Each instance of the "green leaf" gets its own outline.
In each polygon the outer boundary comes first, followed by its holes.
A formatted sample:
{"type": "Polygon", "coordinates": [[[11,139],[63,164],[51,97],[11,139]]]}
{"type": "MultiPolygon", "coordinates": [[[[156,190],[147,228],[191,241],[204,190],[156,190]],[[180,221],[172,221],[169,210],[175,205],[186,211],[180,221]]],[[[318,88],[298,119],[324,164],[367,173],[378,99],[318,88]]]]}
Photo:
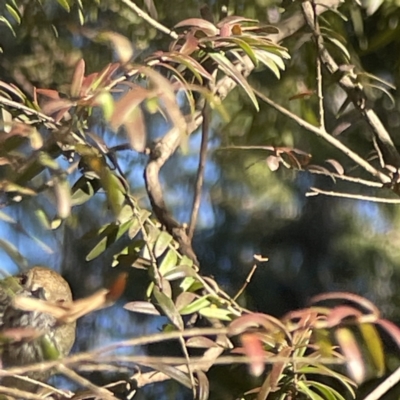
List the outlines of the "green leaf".
{"type": "Polygon", "coordinates": [[[94,194],[98,191],[100,187],[100,183],[99,179],[90,179],[85,176],[81,176],[72,188],[72,194],[71,198],[72,206],[81,205],[85,203],[92,198],[94,194]]]}
{"type": "Polygon", "coordinates": [[[332,387],[325,384],[319,382],[306,380],[307,381],[304,381],[307,385],[315,387],[324,397],[325,400],[345,400],[345,397],[343,396],[337,391],[332,387]]]}
{"type": "Polygon", "coordinates": [[[113,114],[115,109],[114,104],[114,99],[110,92],[104,91],[103,90],[100,94],[95,97],[95,101],[97,105],[98,103],[102,109],[104,117],[107,122],[109,122],[113,114]]]}
{"type": "Polygon", "coordinates": [[[309,388],[308,384],[303,381],[298,381],[296,386],[298,390],[306,395],[309,399],[314,400],[323,400],[325,399],[309,388]]]}
{"type": "Polygon", "coordinates": [[[138,234],[141,229],[143,224],[147,218],[152,214],[147,210],[143,209],[139,211],[139,218],[135,215],[134,215],[132,223],[129,229],[128,234],[129,238],[132,239],[138,234]]]}
{"type": "Polygon", "coordinates": [[[209,295],[205,295],[205,296],[199,298],[194,301],[188,305],[179,310],[180,314],[183,315],[193,314],[193,313],[197,312],[202,309],[207,307],[212,303],[209,299],[209,295]]]}
{"type": "Polygon", "coordinates": [[[47,360],[55,360],[59,358],[60,357],[60,353],[55,343],[48,334],[43,334],[38,340],[40,344],[40,347],[42,351],[44,359],[47,360]]]}
{"type": "Polygon", "coordinates": [[[373,324],[361,323],[359,327],[366,345],[370,354],[375,367],[377,370],[377,375],[382,376],[385,371],[385,358],[383,346],[382,341],[376,328],[373,324]]]}
{"type": "Polygon", "coordinates": [[[156,258],[160,257],[165,251],[168,247],[172,241],[172,237],[169,233],[165,231],[161,231],[161,232],[157,238],[155,243],[154,246],[154,254],[156,258]]]}
{"type": "Polygon", "coordinates": [[[255,95],[250,85],[247,81],[243,76],[228,59],[223,55],[219,53],[209,53],[209,56],[217,63],[221,70],[225,72],[225,74],[231,78],[239,85],[243,88],[249,97],[252,101],[257,111],[259,111],[259,106],[255,95]]]}
{"type": "Polygon", "coordinates": [[[161,292],[159,288],[155,286],[153,292],[156,299],[159,305],[165,314],[169,319],[173,325],[181,331],[183,331],[184,327],[183,321],[171,298],[167,296],[162,292],[161,292]]]}
{"type": "Polygon", "coordinates": [[[188,277],[196,278],[197,276],[197,272],[193,269],[195,268],[183,265],[179,265],[172,269],[171,269],[164,274],[164,276],[167,280],[171,281],[188,277]]]}
{"type": "Polygon", "coordinates": [[[232,313],[228,310],[218,308],[214,306],[210,307],[208,307],[202,308],[199,312],[201,315],[207,318],[213,318],[224,321],[232,321],[232,313]]]}
{"type": "Polygon", "coordinates": [[[70,5],[68,0],[57,0],[58,4],[65,10],[68,12],[70,12],[70,5]]]}
{"type": "Polygon", "coordinates": [[[119,239],[129,228],[132,223],[132,220],[129,220],[120,225],[114,223],[106,225],[101,233],[101,238],[88,254],[86,257],[86,261],[90,261],[97,257],[101,254],[109,247],[119,239]]]}
{"type": "Polygon", "coordinates": [[[177,253],[174,249],[170,249],[165,256],[162,261],[159,267],[159,271],[162,276],[163,276],[169,271],[176,267],[178,260],[177,253]]]}
{"type": "Polygon", "coordinates": [[[12,33],[14,37],[16,37],[16,33],[13,27],[10,23],[5,17],[1,16],[0,17],[0,22],[2,22],[9,28],[12,33]]]}
{"type": "Polygon", "coordinates": [[[316,366],[312,366],[310,365],[302,367],[295,371],[299,374],[303,374],[318,375],[327,376],[335,379],[343,385],[346,386],[345,387],[353,398],[355,397],[355,392],[352,386],[356,386],[355,382],[346,376],[337,372],[322,364],[318,364],[318,360],[316,358],[315,362],[316,366]]]}
{"type": "Polygon", "coordinates": [[[19,24],[21,24],[21,16],[18,10],[18,8],[13,8],[10,4],[6,4],[7,11],[8,11],[15,21],[19,24]]]}

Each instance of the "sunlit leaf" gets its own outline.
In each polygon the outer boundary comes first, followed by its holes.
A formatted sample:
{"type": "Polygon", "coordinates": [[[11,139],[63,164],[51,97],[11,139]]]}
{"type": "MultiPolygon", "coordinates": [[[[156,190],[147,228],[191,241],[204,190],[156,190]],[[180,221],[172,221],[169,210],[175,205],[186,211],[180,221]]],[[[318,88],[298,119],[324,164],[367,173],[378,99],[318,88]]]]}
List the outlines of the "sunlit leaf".
{"type": "Polygon", "coordinates": [[[141,229],[144,222],[151,214],[151,212],[147,210],[143,209],[139,211],[139,215],[135,215],[133,219],[132,223],[129,229],[128,234],[129,238],[132,239],[138,234],[141,229]]]}
{"type": "Polygon", "coordinates": [[[144,301],[133,301],[135,302],[130,302],[125,304],[123,307],[129,311],[146,314],[153,315],[160,315],[160,313],[155,307],[152,303],[144,301]]]}
{"type": "Polygon", "coordinates": [[[179,308],[179,313],[182,315],[186,315],[195,313],[204,308],[209,306],[211,303],[208,298],[208,295],[199,298],[195,300],[191,303],[187,305],[180,309],[179,308]]]}
{"type": "Polygon", "coordinates": [[[195,293],[189,292],[183,291],[185,292],[180,293],[176,299],[175,304],[176,308],[179,310],[183,309],[185,307],[189,304],[193,302],[198,297],[195,293]]]}
{"type": "Polygon", "coordinates": [[[224,73],[231,78],[244,89],[247,94],[252,101],[254,106],[255,106],[256,110],[259,110],[259,106],[255,95],[250,85],[247,81],[243,76],[228,59],[223,55],[219,53],[210,53],[209,55],[217,64],[224,73]]]}
{"type": "Polygon", "coordinates": [[[54,182],[54,186],[56,199],[57,203],[57,213],[60,218],[63,219],[67,218],[70,214],[71,210],[71,193],[69,183],[67,179],[63,176],[53,178],[54,182]]]}
{"type": "Polygon", "coordinates": [[[83,204],[89,200],[101,187],[99,179],[89,179],[85,176],[81,176],[77,182],[76,182],[72,188],[72,192],[71,201],[73,206],[83,204]]]}
{"type": "Polygon", "coordinates": [[[210,385],[208,379],[206,375],[203,371],[199,370],[196,371],[198,387],[197,388],[197,398],[200,400],[208,400],[209,398],[210,385]]]}
{"type": "Polygon", "coordinates": [[[199,312],[201,315],[207,318],[214,318],[223,321],[232,321],[232,312],[228,310],[222,309],[215,307],[206,307],[200,309],[199,312]]]}
{"type": "Polygon", "coordinates": [[[70,12],[70,5],[69,0],[57,0],[58,4],[68,12],[70,12]]]}
{"type": "Polygon", "coordinates": [[[7,10],[13,18],[17,23],[17,24],[21,24],[21,16],[17,8],[12,7],[10,4],[7,4],[5,5],[7,10]]]}
{"type": "Polygon", "coordinates": [[[164,276],[167,272],[176,267],[176,266],[178,262],[177,252],[175,250],[171,249],[170,249],[164,257],[159,267],[159,270],[160,274],[164,276]]]}
{"type": "Polygon", "coordinates": [[[307,397],[308,399],[315,400],[326,400],[318,394],[312,390],[310,388],[308,384],[304,381],[298,381],[296,386],[297,386],[298,391],[304,393],[307,397]]]}
{"type": "Polygon", "coordinates": [[[218,347],[218,344],[216,343],[212,340],[206,337],[202,336],[195,336],[197,337],[192,337],[186,340],[186,346],[193,348],[204,348],[206,349],[214,347],[218,347]]]}
{"type": "MultiPolygon", "coordinates": [[[[343,385],[353,398],[356,397],[353,387],[357,384],[346,376],[337,372],[330,368],[322,364],[318,364],[317,366],[313,366],[309,365],[305,366],[301,366],[296,372],[301,373],[312,375],[318,375],[327,376],[336,379],[339,383],[343,385]]],[[[318,360],[314,360],[317,365],[318,360]]]]}
{"type": "Polygon", "coordinates": [[[164,276],[167,280],[174,281],[172,280],[182,279],[187,277],[191,277],[196,278],[197,276],[197,272],[191,267],[184,265],[179,265],[168,271],[164,274],[164,276]]]}
{"type": "Polygon", "coordinates": [[[117,55],[119,60],[124,64],[131,60],[133,56],[133,51],[132,42],[126,37],[116,32],[108,31],[104,32],[101,32],[97,39],[111,42],[117,55]]]}
{"type": "Polygon", "coordinates": [[[215,36],[218,34],[219,30],[214,24],[204,19],[198,18],[192,18],[181,21],[173,27],[177,28],[189,26],[198,28],[204,32],[207,36],[215,36]]]}
{"type": "Polygon", "coordinates": [[[361,350],[354,335],[349,328],[338,328],[335,332],[335,336],[338,343],[342,352],[346,359],[346,363],[348,371],[350,375],[355,382],[360,383],[364,381],[365,375],[365,363],[362,356],[361,350]]]}

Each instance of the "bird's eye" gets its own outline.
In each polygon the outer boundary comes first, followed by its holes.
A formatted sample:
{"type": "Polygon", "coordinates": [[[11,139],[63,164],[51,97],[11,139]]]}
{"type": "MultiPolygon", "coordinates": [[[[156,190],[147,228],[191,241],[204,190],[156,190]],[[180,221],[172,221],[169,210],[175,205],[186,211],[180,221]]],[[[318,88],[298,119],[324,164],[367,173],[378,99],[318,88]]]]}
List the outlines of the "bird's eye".
{"type": "Polygon", "coordinates": [[[45,290],[41,287],[39,287],[39,288],[31,290],[31,293],[33,297],[40,299],[45,299],[45,290]]]}
{"type": "Polygon", "coordinates": [[[27,282],[28,280],[28,276],[26,274],[22,274],[19,276],[20,284],[24,286],[27,282]]]}

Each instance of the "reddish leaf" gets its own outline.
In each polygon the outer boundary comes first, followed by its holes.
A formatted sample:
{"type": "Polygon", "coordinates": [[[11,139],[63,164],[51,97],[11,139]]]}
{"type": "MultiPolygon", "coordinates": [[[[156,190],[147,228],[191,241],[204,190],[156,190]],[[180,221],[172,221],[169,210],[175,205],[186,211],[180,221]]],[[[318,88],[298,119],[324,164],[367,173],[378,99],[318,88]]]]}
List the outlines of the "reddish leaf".
{"type": "Polygon", "coordinates": [[[185,41],[181,47],[179,51],[179,52],[183,54],[188,55],[192,54],[194,51],[198,49],[198,46],[199,42],[192,32],[189,32],[185,37],[185,41]]]}
{"type": "Polygon", "coordinates": [[[54,99],[59,99],[59,92],[55,90],[47,89],[43,89],[37,88],[36,91],[37,94],[40,94],[49,98],[54,99]]]}
{"type": "Polygon", "coordinates": [[[363,297],[352,293],[344,292],[333,292],[331,293],[326,293],[315,296],[311,298],[310,303],[312,304],[328,300],[333,300],[350,301],[367,310],[378,318],[380,313],[378,308],[371,302],[363,297]]]}
{"type": "Polygon", "coordinates": [[[327,327],[331,327],[335,326],[339,324],[346,318],[352,317],[357,318],[363,315],[361,311],[349,306],[338,306],[334,308],[333,308],[329,314],[327,316],[327,327]]]}
{"type": "Polygon", "coordinates": [[[261,342],[258,335],[248,333],[244,333],[246,334],[241,335],[240,339],[245,353],[250,359],[250,370],[253,376],[260,376],[264,370],[264,350],[261,342]]]}
{"type": "Polygon", "coordinates": [[[240,16],[232,15],[222,19],[222,20],[218,22],[217,27],[221,27],[228,24],[232,26],[243,22],[250,22],[255,24],[259,22],[258,20],[247,18],[240,16]]]}
{"type": "Polygon", "coordinates": [[[290,334],[287,330],[285,326],[276,318],[266,314],[256,313],[252,313],[240,317],[235,320],[231,323],[229,327],[230,335],[237,335],[245,331],[250,328],[261,327],[268,331],[274,331],[279,330],[285,333],[287,338],[291,338],[290,334]]]}
{"type": "Polygon", "coordinates": [[[175,25],[174,28],[178,28],[188,26],[199,28],[201,30],[208,36],[216,36],[219,32],[219,30],[215,25],[208,21],[200,18],[191,18],[182,21],[175,25]]]}
{"type": "Polygon", "coordinates": [[[400,329],[397,325],[390,321],[385,319],[378,319],[375,323],[385,330],[391,337],[400,349],[400,329]]]}
{"type": "Polygon", "coordinates": [[[72,98],[76,98],[80,96],[81,94],[81,89],[85,71],[85,61],[82,59],[80,59],[75,68],[75,69],[71,85],[70,93],[72,98]]]}
{"type": "Polygon", "coordinates": [[[131,118],[132,113],[140,104],[144,100],[150,96],[153,92],[139,86],[136,87],[123,96],[120,100],[116,102],[115,106],[115,110],[110,120],[110,124],[112,129],[116,130],[127,121],[131,118]]]}
{"type": "Polygon", "coordinates": [[[196,371],[198,387],[197,394],[196,398],[200,400],[208,400],[209,398],[209,391],[210,387],[208,379],[206,375],[203,371],[197,370],[199,371],[196,371]]]}

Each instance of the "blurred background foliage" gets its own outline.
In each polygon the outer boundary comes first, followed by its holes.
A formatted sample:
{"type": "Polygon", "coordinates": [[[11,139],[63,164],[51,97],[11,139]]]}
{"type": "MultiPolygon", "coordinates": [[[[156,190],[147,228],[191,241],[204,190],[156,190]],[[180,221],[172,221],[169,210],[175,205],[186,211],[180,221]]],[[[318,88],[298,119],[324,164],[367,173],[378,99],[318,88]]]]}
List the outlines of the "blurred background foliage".
{"type": "MultiPolygon", "coordinates": [[[[253,264],[253,254],[261,254],[269,258],[269,262],[259,266],[241,301],[244,307],[279,316],[290,310],[303,307],[311,295],[326,291],[351,291],[371,299],[392,321],[400,322],[400,296],[397,286],[400,279],[400,206],[321,196],[305,197],[310,186],[374,196],[385,194],[385,189],[367,187],[281,166],[272,172],[266,160],[269,153],[263,150],[229,148],[233,146],[271,146],[294,147],[312,155],[311,163],[330,168],[325,159],[336,159],[346,170],[367,178],[342,154],[266,105],[261,103],[259,113],[241,89],[234,89],[223,103],[231,120],[224,122],[216,113],[212,126],[199,221],[194,238],[194,247],[200,261],[202,274],[213,276],[228,293],[234,295],[242,285],[253,264]]],[[[98,72],[117,57],[109,43],[96,39],[98,32],[115,31],[131,40],[134,52],[134,61],[140,63],[155,50],[168,49],[170,38],[156,30],[131,10],[120,0],[74,0],[68,12],[63,1],[3,1],[0,8],[0,48],[0,80],[14,84],[32,99],[33,87],[51,89],[67,93],[78,59],[85,59],[87,73],[98,72]],[[23,12],[19,17],[11,14],[7,6],[17,4],[23,12]]],[[[123,244],[111,247],[100,257],[90,262],[84,259],[94,245],[87,234],[111,219],[103,193],[99,193],[83,205],[74,207],[71,215],[57,229],[49,230],[48,225],[56,216],[54,200],[47,190],[33,198],[1,209],[2,269],[16,272],[15,259],[22,267],[39,263],[61,270],[71,284],[76,297],[84,296],[112,280],[115,270],[111,268],[112,257],[123,244]]],[[[331,48],[339,63],[349,63],[398,87],[400,80],[400,10],[396,1],[362,1],[362,8],[349,0],[340,8],[347,20],[332,12],[324,13],[321,23],[331,30],[326,34],[341,42],[343,49],[333,44],[331,48]]],[[[282,43],[291,54],[280,80],[266,69],[253,71],[249,81],[276,101],[313,124],[319,120],[316,94],[290,100],[299,93],[315,90],[315,50],[308,28],[303,28],[282,43]]],[[[156,331],[158,324],[155,320],[128,313],[118,305],[84,318],[80,323],[75,351],[86,350],[121,338],[156,331]]],[[[196,131],[190,137],[187,151],[176,154],[161,171],[167,205],[180,222],[189,222],[199,150],[200,132],[196,131]]],[[[327,130],[331,132],[345,119],[351,125],[338,136],[365,159],[373,153],[372,140],[365,123],[347,110],[342,117],[336,117],[345,96],[330,76],[324,74],[324,103],[327,130]]],[[[222,7],[226,6],[229,13],[257,19],[266,23],[278,23],[284,11],[290,13],[299,8],[298,2],[262,0],[206,1],[217,20],[222,7]]],[[[368,99],[390,133],[396,145],[400,145],[400,91],[389,89],[390,96],[371,87],[368,92],[368,99]]],[[[157,20],[169,28],[185,18],[199,17],[203,2],[191,0],[154,1],[154,10],[139,2],[157,20]]],[[[149,208],[143,178],[146,156],[132,151],[118,153],[119,161],[125,172],[133,194],[141,206],[149,208]]],[[[87,123],[110,146],[126,142],[124,134],[110,132],[106,123],[95,115],[87,123]]],[[[141,299],[147,278],[143,271],[131,270],[124,301],[141,299]]],[[[165,127],[161,118],[146,114],[149,141],[163,135],[165,127]]],[[[13,179],[13,170],[0,167],[1,178],[13,179]]],[[[35,186],[49,176],[35,176],[35,186]]],[[[68,169],[68,161],[60,158],[58,163],[68,169]]],[[[68,178],[73,185],[78,175],[73,174],[68,178]]],[[[154,398],[160,398],[155,388],[154,398]]]]}

